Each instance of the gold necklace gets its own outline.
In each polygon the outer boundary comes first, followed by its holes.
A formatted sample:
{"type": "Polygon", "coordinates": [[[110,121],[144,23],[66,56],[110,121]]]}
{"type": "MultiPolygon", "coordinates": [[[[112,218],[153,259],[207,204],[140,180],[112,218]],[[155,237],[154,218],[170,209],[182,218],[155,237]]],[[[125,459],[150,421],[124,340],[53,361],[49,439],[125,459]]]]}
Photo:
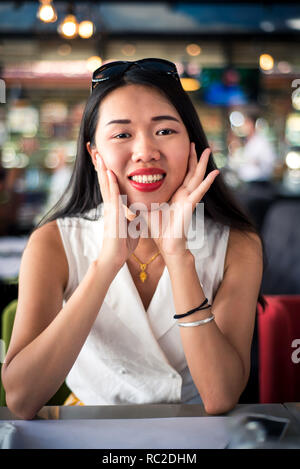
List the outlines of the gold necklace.
{"type": "Polygon", "coordinates": [[[139,274],[139,276],[142,282],[143,282],[147,279],[147,275],[146,271],[147,265],[155,259],[160,253],[159,251],[154,255],[152,256],[150,260],[146,263],[142,263],[135,255],[133,252],[132,255],[139,264],[141,269],[141,271],[139,274]]]}

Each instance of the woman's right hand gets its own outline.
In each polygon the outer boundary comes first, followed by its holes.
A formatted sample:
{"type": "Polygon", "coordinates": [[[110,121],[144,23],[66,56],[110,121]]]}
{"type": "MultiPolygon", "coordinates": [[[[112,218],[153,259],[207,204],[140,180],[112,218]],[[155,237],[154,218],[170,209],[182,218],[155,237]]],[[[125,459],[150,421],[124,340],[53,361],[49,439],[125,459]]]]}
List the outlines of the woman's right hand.
{"type": "Polygon", "coordinates": [[[104,224],[103,243],[99,258],[104,259],[111,263],[115,268],[121,268],[126,261],[136,248],[140,238],[131,238],[128,232],[128,220],[131,220],[135,215],[131,213],[127,207],[121,201],[120,191],[116,175],[111,170],[107,169],[101,155],[97,156],[97,172],[98,180],[102,196],[104,209],[104,224]],[[126,237],[123,236],[125,232],[126,237]]]}

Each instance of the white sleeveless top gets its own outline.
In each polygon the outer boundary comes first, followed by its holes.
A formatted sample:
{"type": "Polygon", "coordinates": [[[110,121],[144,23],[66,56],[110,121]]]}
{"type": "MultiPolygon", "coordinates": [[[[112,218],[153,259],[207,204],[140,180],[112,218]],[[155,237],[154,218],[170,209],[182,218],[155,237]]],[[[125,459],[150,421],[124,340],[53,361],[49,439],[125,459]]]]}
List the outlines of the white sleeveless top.
{"type": "MultiPolygon", "coordinates": [[[[66,379],[66,383],[72,392],[86,405],[142,404],[169,403],[202,403],[201,398],[190,374],[181,341],[179,328],[173,317],[176,312],[173,300],[171,282],[166,266],[147,311],[145,309],[126,263],[125,263],[111,283],[99,312],[87,338],[77,358],[66,379]]],[[[103,222],[102,211],[103,207],[101,203],[97,208],[90,211],[88,216],[101,215],[97,221],[91,221],[83,218],[69,217],[57,219],[58,225],[69,266],[69,279],[64,294],[63,305],[68,300],[84,277],[91,263],[98,257],[102,244],[103,222]]],[[[192,248],[188,245],[195,258],[195,266],[205,295],[211,304],[223,278],[225,258],[230,228],[206,217],[202,225],[204,240],[202,247],[192,248]]]]}

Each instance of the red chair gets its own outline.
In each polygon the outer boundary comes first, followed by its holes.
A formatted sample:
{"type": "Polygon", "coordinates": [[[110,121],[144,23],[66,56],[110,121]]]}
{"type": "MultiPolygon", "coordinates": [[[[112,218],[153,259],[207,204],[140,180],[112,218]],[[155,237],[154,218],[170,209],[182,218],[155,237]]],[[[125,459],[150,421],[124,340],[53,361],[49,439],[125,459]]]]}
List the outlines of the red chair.
{"type": "Polygon", "coordinates": [[[263,295],[268,303],[264,312],[259,304],[258,307],[258,336],[259,378],[259,394],[261,403],[269,403],[300,402],[300,295],[263,295]]]}

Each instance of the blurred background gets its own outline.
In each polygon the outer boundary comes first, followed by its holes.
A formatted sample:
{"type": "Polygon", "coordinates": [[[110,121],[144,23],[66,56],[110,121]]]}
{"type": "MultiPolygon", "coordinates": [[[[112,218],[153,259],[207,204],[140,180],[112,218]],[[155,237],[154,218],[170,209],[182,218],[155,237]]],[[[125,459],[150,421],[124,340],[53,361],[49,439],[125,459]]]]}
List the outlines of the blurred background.
{"type": "Polygon", "coordinates": [[[269,262],[263,281],[263,292],[267,294],[300,294],[300,59],[299,48],[300,26],[300,7],[298,2],[173,2],[61,1],[42,0],[38,1],[1,1],[0,7],[0,276],[2,291],[0,309],[15,297],[21,256],[31,230],[62,193],[69,180],[76,153],[76,141],[84,105],[89,93],[91,74],[100,65],[113,60],[133,60],[148,57],[162,57],[176,63],[184,87],[195,104],[218,166],[223,173],[227,184],[234,190],[264,238],[269,262]]]}

